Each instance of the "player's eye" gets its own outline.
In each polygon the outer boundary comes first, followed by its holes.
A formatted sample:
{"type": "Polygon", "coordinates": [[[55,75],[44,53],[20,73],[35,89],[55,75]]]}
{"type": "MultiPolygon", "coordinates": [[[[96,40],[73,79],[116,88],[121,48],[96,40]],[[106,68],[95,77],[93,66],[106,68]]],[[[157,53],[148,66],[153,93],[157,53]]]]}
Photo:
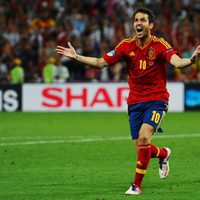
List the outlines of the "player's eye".
{"type": "Polygon", "coordinates": [[[141,19],[142,22],[146,22],[147,20],[144,18],[141,19]]]}

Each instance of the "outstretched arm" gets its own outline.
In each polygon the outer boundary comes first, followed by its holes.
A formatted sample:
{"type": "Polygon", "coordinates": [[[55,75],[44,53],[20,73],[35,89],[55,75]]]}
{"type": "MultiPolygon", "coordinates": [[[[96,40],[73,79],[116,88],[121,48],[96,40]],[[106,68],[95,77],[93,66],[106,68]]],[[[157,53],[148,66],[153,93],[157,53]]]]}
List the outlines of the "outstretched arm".
{"type": "Polygon", "coordinates": [[[92,67],[98,68],[102,68],[108,65],[104,59],[102,58],[90,57],[79,55],[77,53],[73,46],[72,46],[70,42],[68,42],[68,46],[70,47],[57,46],[55,50],[56,52],[57,53],[67,57],[74,60],[78,61],[87,65],[94,66],[92,67]]]}
{"type": "Polygon", "coordinates": [[[195,63],[196,58],[199,54],[200,56],[200,45],[198,46],[197,47],[193,53],[191,58],[180,58],[178,55],[174,54],[171,58],[170,63],[176,67],[177,68],[183,68],[189,66],[194,63],[195,63]]]}

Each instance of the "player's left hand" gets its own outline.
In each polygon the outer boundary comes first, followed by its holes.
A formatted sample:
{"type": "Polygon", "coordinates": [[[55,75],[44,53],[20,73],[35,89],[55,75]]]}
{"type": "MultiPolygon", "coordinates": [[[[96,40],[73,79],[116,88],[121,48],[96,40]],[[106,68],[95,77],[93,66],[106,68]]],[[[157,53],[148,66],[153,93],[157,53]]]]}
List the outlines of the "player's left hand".
{"type": "Polygon", "coordinates": [[[199,44],[193,53],[191,59],[192,63],[194,63],[196,59],[197,56],[200,56],[200,46],[199,44]]]}

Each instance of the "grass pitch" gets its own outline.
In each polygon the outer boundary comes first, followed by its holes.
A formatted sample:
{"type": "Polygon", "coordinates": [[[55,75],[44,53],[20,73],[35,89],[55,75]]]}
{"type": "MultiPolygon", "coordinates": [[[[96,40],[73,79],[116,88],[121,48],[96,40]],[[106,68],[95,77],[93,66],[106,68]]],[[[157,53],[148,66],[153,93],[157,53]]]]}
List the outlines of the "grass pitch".
{"type": "Polygon", "coordinates": [[[200,136],[199,126],[200,112],[186,113],[168,113],[163,123],[165,134],[156,134],[153,138],[152,143],[158,146],[167,146],[171,148],[172,152],[170,163],[170,176],[165,180],[160,180],[158,173],[158,159],[152,159],[143,183],[143,188],[141,196],[125,196],[124,193],[129,187],[134,175],[136,156],[129,132],[128,118],[126,113],[0,113],[0,200],[7,200],[89,200],[120,200],[135,199],[148,200],[152,199],[161,200],[195,200],[199,199],[200,193],[199,189],[200,185],[200,174],[199,170],[200,160],[199,156],[200,136]]]}

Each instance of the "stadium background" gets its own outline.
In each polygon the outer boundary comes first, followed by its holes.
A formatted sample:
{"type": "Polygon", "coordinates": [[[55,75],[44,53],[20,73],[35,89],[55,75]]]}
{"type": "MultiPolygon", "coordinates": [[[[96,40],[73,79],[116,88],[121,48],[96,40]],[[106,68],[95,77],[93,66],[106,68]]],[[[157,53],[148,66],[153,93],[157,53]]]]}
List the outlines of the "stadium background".
{"type": "MultiPolygon", "coordinates": [[[[80,54],[92,56],[102,56],[104,52],[110,50],[122,39],[131,35],[132,14],[137,6],[146,6],[152,9],[156,15],[156,24],[154,33],[165,38],[178,50],[180,56],[186,57],[191,56],[191,52],[200,42],[200,0],[146,0],[142,1],[132,0],[45,0],[7,0],[0,2],[0,109],[0,113],[0,199],[5,200],[60,199],[73,200],[81,199],[90,200],[121,200],[129,198],[123,195],[132,180],[135,164],[135,156],[129,131],[127,114],[123,112],[110,112],[109,108],[104,112],[68,112],[59,109],[54,112],[14,112],[23,110],[23,103],[30,108],[34,108],[34,101],[40,88],[52,88],[56,91],[62,91],[69,92],[68,88],[81,88],[84,84],[88,84],[87,89],[96,85],[106,101],[106,105],[111,105],[109,88],[117,84],[124,85],[127,79],[124,63],[120,63],[101,71],[92,69],[83,65],[55,55],[54,49],[57,44],[66,45],[67,41],[71,41],[80,54]],[[63,66],[68,73],[62,81],[56,75],[51,83],[44,84],[43,71],[49,62],[57,67],[63,66]],[[16,64],[20,64],[25,72],[22,82],[14,84],[11,72],[16,64]],[[102,84],[106,85],[102,89],[102,84]]],[[[173,95],[175,102],[175,108],[181,105],[181,112],[169,112],[163,123],[164,134],[153,136],[153,142],[159,146],[168,145],[172,151],[170,178],[164,181],[160,181],[158,175],[158,164],[156,160],[151,160],[150,167],[144,181],[143,193],[138,199],[148,200],[153,199],[164,200],[199,200],[200,192],[199,154],[200,84],[199,59],[194,65],[181,71],[175,71],[172,66],[168,65],[168,79],[173,88],[177,83],[180,87],[173,95]]],[[[66,94],[54,98],[54,102],[42,99],[47,104],[59,104],[66,94]]],[[[95,94],[88,105],[94,104],[95,94]]],[[[77,100],[84,104],[84,96],[77,100]]],[[[96,96],[96,101],[101,103],[101,97],[96,96]]],[[[63,105],[68,105],[66,100],[63,105]]],[[[78,93],[79,97],[83,93],[78,93]]]]}
{"type": "MultiPolygon", "coordinates": [[[[56,58],[55,65],[64,65],[68,70],[70,75],[64,81],[122,81],[127,79],[126,71],[124,63],[117,64],[111,68],[100,71],[64,58],[56,57],[54,49],[57,44],[66,45],[67,41],[71,41],[78,53],[85,55],[96,56],[101,56],[106,52],[112,50],[116,44],[126,37],[131,37],[132,33],[132,15],[136,7],[141,6],[147,6],[155,12],[156,18],[154,32],[157,36],[162,36],[178,51],[180,56],[189,57],[194,49],[200,42],[200,28],[199,24],[200,18],[200,5],[199,0],[169,0],[165,1],[157,0],[153,1],[149,0],[138,1],[134,0],[104,0],[82,0],[39,0],[35,1],[29,0],[9,0],[0,2],[0,52],[1,56],[0,63],[0,83],[5,84],[12,83],[10,71],[15,63],[15,58],[20,58],[22,62],[21,64],[25,72],[24,82],[29,83],[45,82],[42,75],[44,67],[52,56],[56,58]]],[[[168,80],[177,81],[200,80],[199,66],[199,62],[191,68],[180,71],[174,71],[174,67],[168,66],[168,80]]],[[[58,82],[55,77],[54,82],[58,82]]]]}
{"type": "MultiPolygon", "coordinates": [[[[78,53],[88,56],[101,56],[106,52],[112,49],[125,37],[131,37],[132,33],[132,15],[136,7],[141,6],[146,6],[152,9],[156,16],[154,32],[157,36],[163,37],[174,46],[180,56],[185,57],[190,57],[194,49],[200,42],[200,28],[199,24],[200,16],[199,12],[200,8],[200,4],[198,0],[168,1],[155,0],[157,1],[146,0],[142,1],[130,0],[119,1],[119,0],[104,1],[96,0],[89,1],[85,0],[82,1],[78,0],[69,1],[59,0],[41,0],[33,1],[29,0],[25,1],[10,0],[10,1],[0,1],[0,27],[0,83],[1,87],[0,94],[0,110],[6,110],[5,107],[12,107],[12,99],[17,99],[19,106],[14,110],[24,110],[21,102],[25,101],[22,96],[31,96],[24,94],[23,89],[18,88],[19,93],[12,89],[14,85],[25,83],[52,83],[56,84],[67,83],[88,82],[97,83],[126,82],[127,78],[126,69],[124,63],[118,63],[108,68],[104,68],[103,70],[93,69],[87,66],[56,55],[55,50],[56,45],[66,45],[67,41],[71,41],[78,53]],[[54,70],[52,77],[45,78],[45,68],[51,66],[54,70]],[[16,74],[16,69],[17,65],[21,67],[16,74]],[[19,70],[23,72],[20,76],[19,70]],[[7,93],[10,89],[12,93],[7,93]],[[11,96],[11,101],[7,97],[11,96]]],[[[195,64],[188,68],[180,70],[168,64],[168,81],[187,83],[184,86],[184,110],[190,109],[191,110],[199,109],[200,105],[199,98],[200,62],[199,58],[195,64]],[[188,82],[193,84],[188,87],[188,82]]],[[[73,87],[69,84],[66,85],[73,87]]],[[[81,95],[80,93],[75,95],[81,95]]]]}

